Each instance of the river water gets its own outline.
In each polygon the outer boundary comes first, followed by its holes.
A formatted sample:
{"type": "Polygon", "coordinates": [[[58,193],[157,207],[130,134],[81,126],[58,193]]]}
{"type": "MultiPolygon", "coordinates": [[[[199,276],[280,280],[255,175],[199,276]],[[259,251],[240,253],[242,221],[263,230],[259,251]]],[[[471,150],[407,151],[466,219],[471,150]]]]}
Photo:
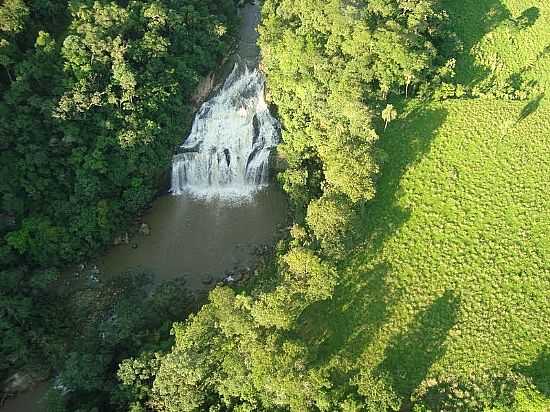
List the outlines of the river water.
{"type": "Polygon", "coordinates": [[[215,281],[222,280],[225,274],[231,272],[239,272],[253,266],[257,258],[256,249],[260,246],[275,243],[277,232],[277,226],[285,222],[286,210],[286,201],[284,196],[276,187],[267,187],[246,198],[196,198],[190,195],[172,196],[168,195],[161,197],[155,201],[151,210],[144,217],[144,221],[151,229],[151,234],[147,236],[140,235],[131,240],[129,245],[123,245],[116,247],[98,261],[100,272],[117,273],[128,270],[139,270],[151,273],[161,280],[184,276],[190,289],[200,291],[211,286],[205,283],[209,278],[215,281]],[[134,243],[138,246],[134,250],[134,243]]]}
{"type": "Polygon", "coordinates": [[[278,139],[278,122],[269,113],[263,97],[263,75],[257,72],[259,56],[257,27],[260,15],[258,4],[246,4],[240,11],[242,20],[237,51],[227,62],[223,71],[227,79],[198,111],[190,135],[182,139],[181,153],[174,157],[171,191],[178,196],[165,195],[157,199],[142,220],[152,229],[149,236],[138,235],[127,244],[115,247],[95,263],[101,272],[112,274],[130,270],[147,271],[162,280],[183,276],[191,290],[199,291],[210,288],[212,284],[224,278],[226,274],[244,271],[254,265],[258,258],[257,248],[275,243],[279,227],[285,224],[287,209],[286,198],[277,185],[268,184],[267,168],[268,154],[278,139]]]}
{"type": "MultiPolygon", "coordinates": [[[[245,271],[254,266],[258,259],[257,249],[276,242],[280,227],[285,225],[287,213],[286,197],[276,185],[266,184],[265,173],[261,172],[261,186],[247,189],[244,197],[241,190],[221,190],[221,195],[217,196],[210,191],[208,196],[200,196],[193,190],[175,190],[179,195],[166,194],[157,198],[142,220],[150,229],[150,235],[136,235],[128,243],[113,247],[104,255],[96,259],[92,264],[98,267],[100,273],[111,275],[130,270],[150,272],[160,281],[183,276],[191,290],[200,293],[212,288],[217,281],[221,280],[229,273],[245,271]]],[[[258,35],[256,29],[259,22],[259,4],[247,4],[240,10],[242,18],[237,53],[228,60],[222,72],[226,77],[237,63],[252,70],[258,65],[259,51],[256,43],[258,35]]],[[[33,412],[44,411],[38,401],[45,392],[47,385],[42,383],[34,390],[6,402],[1,412],[33,412]]],[[[250,119],[265,109],[255,103],[259,108],[252,110],[250,119]]],[[[253,136],[254,144],[259,139],[253,136]]]]}

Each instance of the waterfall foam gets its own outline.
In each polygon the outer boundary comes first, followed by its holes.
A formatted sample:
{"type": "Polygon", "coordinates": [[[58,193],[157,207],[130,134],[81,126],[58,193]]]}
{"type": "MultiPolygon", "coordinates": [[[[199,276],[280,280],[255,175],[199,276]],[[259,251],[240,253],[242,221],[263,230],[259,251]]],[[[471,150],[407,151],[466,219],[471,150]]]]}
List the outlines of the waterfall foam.
{"type": "Polygon", "coordinates": [[[250,70],[246,64],[236,64],[222,87],[211,99],[204,103],[196,114],[190,135],[179,148],[178,153],[173,159],[171,192],[177,195],[187,192],[199,196],[239,196],[247,196],[268,183],[269,175],[269,162],[272,149],[279,143],[280,127],[278,121],[272,116],[264,99],[264,90],[265,78],[258,69],[250,70]]]}

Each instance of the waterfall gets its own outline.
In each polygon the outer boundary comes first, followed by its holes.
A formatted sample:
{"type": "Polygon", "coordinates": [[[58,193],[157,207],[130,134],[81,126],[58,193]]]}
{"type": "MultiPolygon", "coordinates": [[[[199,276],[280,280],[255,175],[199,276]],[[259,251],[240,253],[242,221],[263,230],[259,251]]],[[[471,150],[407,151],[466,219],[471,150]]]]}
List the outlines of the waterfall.
{"type": "Polygon", "coordinates": [[[179,149],[173,160],[171,192],[177,195],[186,192],[198,195],[222,195],[227,194],[248,195],[268,183],[269,173],[269,161],[272,150],[279,141],[280,129],[279,123],[271,114],[264,99],[264,76],[258,69],[250,70],[246,64],[236,64],[221,89],[209,100],[202,105],[195,117],[191,132],[179,149]]]}

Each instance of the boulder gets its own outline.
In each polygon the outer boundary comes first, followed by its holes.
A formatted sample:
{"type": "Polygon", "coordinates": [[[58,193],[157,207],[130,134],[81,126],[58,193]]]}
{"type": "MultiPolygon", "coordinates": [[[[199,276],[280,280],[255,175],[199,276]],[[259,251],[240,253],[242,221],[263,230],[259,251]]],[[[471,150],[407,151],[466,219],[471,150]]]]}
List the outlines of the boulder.
{"type": "Polygon", "coordinates": [[[200,81],[195,91],[195,92],[191,98],[191,102],[196,106],[200,106],[206,99],[213,90],[215,86],[216,82],[216,77],[214,72],[210,72],[205,78],[200,81]]]}
{"type": "Polygon", "coordinates": [[[231,283],[235,281],[235,279],[233,275],[231,274],[229,274],[224,277],[223,282],[227,283],[231,283]]]}
{"type": "Polygon", "coordinates": [[[149,236],[151,233],[150,227],[146,223],[142,223],[139,230],[140,233],[146,236],[149,236]]]}

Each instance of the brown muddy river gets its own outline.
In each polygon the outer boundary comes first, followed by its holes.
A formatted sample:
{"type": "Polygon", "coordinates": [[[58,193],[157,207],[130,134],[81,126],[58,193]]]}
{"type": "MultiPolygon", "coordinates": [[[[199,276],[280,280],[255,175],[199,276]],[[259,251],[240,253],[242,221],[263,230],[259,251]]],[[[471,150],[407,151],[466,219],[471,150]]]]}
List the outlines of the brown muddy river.
{"type": "Polygon", "coordinates": [[[241,271],[253,266],[257,259],[256,248],[266,245],[272,245],[278,234],[278,228],[284,225],[287,210],[285,197],[278,188],[271,186],[261,190],[248,199],[233,199],[229,198],[207,199],[194,198],[190,195],[164,196],[155,201],[151,210],[142,219],[151,229],[150,236],[136,235],[129,243],[115,247],[103,257],[97,260],[97,265],[101,272],[113,274],[129,270],[153,273],[158,280],[165,280],[182,276],[186,279],[188,287],[193,290],[201,290],[212,286],[205,285],[206,279],[222,280],[225,273],[241,271]]]}

